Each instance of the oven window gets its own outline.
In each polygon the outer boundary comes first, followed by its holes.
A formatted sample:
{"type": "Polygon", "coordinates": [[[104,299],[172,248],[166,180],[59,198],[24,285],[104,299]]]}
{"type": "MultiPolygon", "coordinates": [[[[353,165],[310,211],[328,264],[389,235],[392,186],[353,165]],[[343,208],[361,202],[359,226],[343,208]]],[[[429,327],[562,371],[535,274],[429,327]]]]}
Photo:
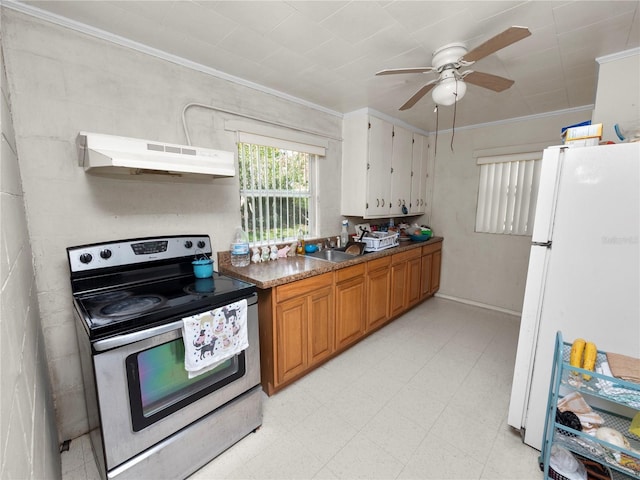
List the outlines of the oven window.
{"type": "Polygon", "coordinates": [[[245,357],[243,352],[225,361],[214,369],[191,379],[184,367],[184,346],[182,338],[174,340],[128,356],[126,362],[133,430],[138,431],[243,376],[245,372],[245,357]]]}

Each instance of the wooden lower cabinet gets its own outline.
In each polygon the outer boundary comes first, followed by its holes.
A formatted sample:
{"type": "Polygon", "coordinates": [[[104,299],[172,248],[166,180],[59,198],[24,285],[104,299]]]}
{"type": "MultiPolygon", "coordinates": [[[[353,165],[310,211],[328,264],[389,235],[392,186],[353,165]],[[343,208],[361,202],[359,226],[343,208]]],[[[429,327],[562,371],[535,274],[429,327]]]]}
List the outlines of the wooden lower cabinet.
{"type": "Polygon", "coordinates": [[[392,256],[391,269],[391,316],[394,317],[402,313],[411,306],[416,304],[420,300],[421,286],[421,249],[411,249],[392,256]]]}
{"type": "Polygon", "coordinates": [[[335,288],[336,312],[336,348],[341,349],[353,343],[361,338],[365,331],[366,323],[366,291],[365,278],[366,264],[362,263],[357,265],[339,270],[335,272],[335,277],[336,284],[335,288]]]}
{"type": "Polygon", "coordinates": [[[367,296],[366,307],[367,311],[366,320],[366,330],[369,331],[387,322],[390,318],[390,290],[391,278],[390,271],[391,257],[389,256],[367,262],[367,269],[366,282],[367,296]]]}
{"type": "Polygon", "coordinates": [[[431,275],[433,264],[433,255],[429,254],[430,255],[423,255],[421,258],[421,297],[425,298],[431,295],[431,275]]]}
{"type": "Polygon", "coordinates": [[[277,357],[277,372],[276,385],[296,376],[307,368],[308,362],[308,314],[309,310],[307,297],[302,296],[280,303],[276,307],[277,357]]]}
{"type": "Polygon", "coordinates": [[[407,267],[406,259],[396,259],[399,254],[392,257],[392,263],[390,267],[390,316],[395,317],[404,311],[405,305],[406,275],[407,267]]]}
{"type": "Polygon", "coordinates": [[[405,308],[409,308],[418,303],[421,299],[421,257],[417,249],[415,257],[407,259],[407,285],[405,303],[405,308]]]}
{"type": "Polygon", "coordinates": [[[308,364],[311,366],[323,360],[332,354],[335,350],[334,335],[334,296],[332,286],[326,286],[310,295],[310,314],[308,318],[308,364]]]}
{"type": "Polygon", "coordinates": [[[433,295],[439,288],[440,281],[442,244],[440,242],[422,247],[421,268],[421,284],[420,291],[421,299],[423,299],[433,295]]]}
{"type": "Polygon", "coordinates": [[[259,313],[262,385],[266,393],[270,395],[299,378],[321,363],[357,342],[370,332],[403,313],[422,300],[431,296],[439,289],[442,241],[439,241],[337,270],[272,288],[259,290],[259,313]]]}
{"type": "Polygon", "coordinates": [[[259,311],[261,350],[261,370],[263,389],[270,395],[280,387],[301,376],[314,365],[333,354],[335,347],[334,292],[333,273],[331,272],[259,292],[259,311]]]}
{"type": "Polygon", "coordinates": [[[431,296],[439,290],[440,281],[441,265],[442,253],[441,249],[436,251],[432,254],[433,258],[432,266],[431,279],[431,296]]]}

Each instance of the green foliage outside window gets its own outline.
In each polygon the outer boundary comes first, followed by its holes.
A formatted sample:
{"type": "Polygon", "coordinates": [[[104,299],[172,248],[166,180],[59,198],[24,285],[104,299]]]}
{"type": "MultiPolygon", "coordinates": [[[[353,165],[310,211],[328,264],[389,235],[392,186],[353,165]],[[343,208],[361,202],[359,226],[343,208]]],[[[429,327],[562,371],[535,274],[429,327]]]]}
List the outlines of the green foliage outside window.
{"type": "Polygon", "coordinates": [[[274,241],[286,241],[296,239],[300,230],[305,235],[309,233],[310,190],[309,173],[309,154],[265,146],[240,143],[238,149],[242,225],[247,233],[252,244],[274,241]]]}

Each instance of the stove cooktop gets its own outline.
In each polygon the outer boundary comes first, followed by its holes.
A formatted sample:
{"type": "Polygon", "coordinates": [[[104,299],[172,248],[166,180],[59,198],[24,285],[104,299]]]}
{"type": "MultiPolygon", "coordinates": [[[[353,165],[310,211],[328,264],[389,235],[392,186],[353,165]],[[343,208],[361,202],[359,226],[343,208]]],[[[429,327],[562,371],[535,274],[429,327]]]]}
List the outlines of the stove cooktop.
{"type": "Polygon", "coordinates": [[[132,332],[226,305],[252,295],[257,290],[254,285],[214,272],[212,277],[201,279],[189,275],[133,285],[116,286],[105,290],[99,290],[74,294],[74,302],[78,313],[91,340],[96,340],[119,334],[132,332]]]}

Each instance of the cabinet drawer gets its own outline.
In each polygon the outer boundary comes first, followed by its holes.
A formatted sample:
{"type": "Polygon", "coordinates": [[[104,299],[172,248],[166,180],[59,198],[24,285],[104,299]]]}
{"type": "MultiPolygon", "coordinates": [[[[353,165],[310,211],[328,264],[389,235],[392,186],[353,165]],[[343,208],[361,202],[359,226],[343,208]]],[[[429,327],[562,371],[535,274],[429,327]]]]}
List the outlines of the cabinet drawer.
{"type": "Polygon", "coordinates": [[[441,250],[442,246],[442,242],[437,242],[432,244],[426,245],[422,247],[422,255],[425,255],[430,254],[436,251],[441,250]]]}
{"type": "Polygon", "coordinates": [[[369,272],[377,270],[383,268],[387,268],[390,266],[391,262],[391,256],[387,256],[374,260],[370,261],[367,263],[369,272]]]}
{"type": "Polygon", "coordinates": [[[352,266],[348,267],[335,271],[335,278],[337,283],[359,276],[363,276],[365,272],[366,268],[366,263],[362,263],[352,266]]]}
{"type": "Polygon", "coordinates": [[[399,253],[392,255],[392,263],[395,264],[408,261],[408,260],[420,257],[421,255],[421,248],[415,248],[399,253]]]}
{"type": "Polygon", "coordinates": [[[306,294],[327,286],[331,286],[333,282],[333,272],[315,276],[276,287],[276,302],[281,302],[297,296],[306,294]]]}

